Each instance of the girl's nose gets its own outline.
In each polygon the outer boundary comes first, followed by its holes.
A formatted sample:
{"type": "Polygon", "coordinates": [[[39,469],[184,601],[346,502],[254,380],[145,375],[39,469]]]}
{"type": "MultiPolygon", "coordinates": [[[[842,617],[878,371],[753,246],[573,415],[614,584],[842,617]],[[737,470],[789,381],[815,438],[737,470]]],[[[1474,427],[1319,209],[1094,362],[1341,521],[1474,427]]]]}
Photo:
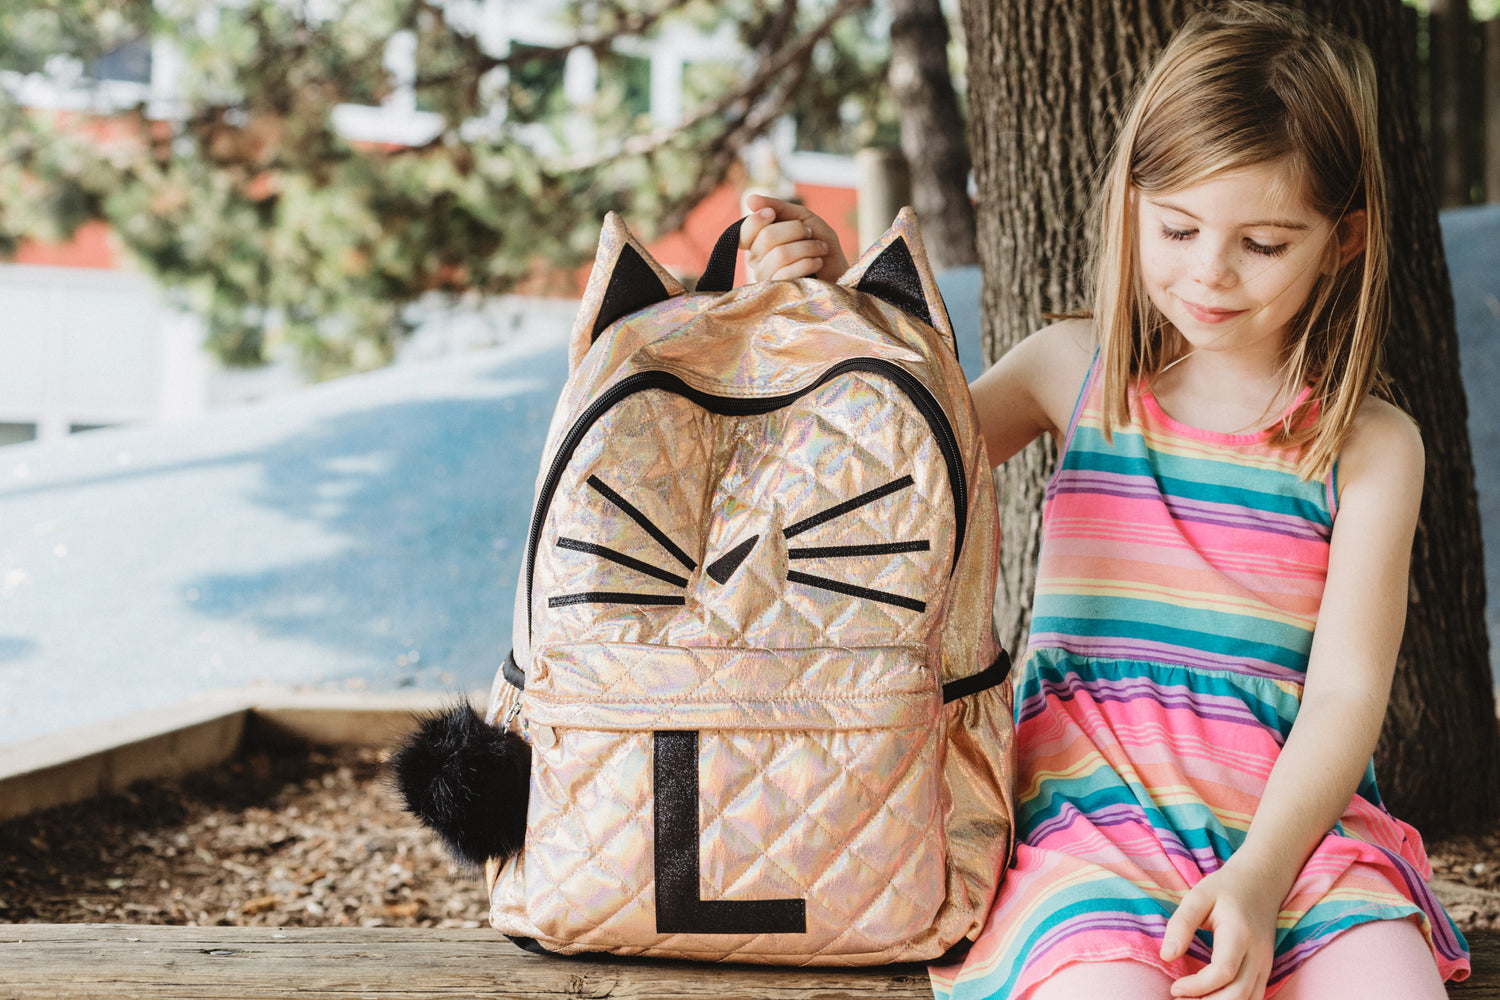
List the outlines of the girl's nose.
{"type": "Polygon", "coordinates": [[[1205,287],[1214,288],[1230,287],[1235,283],[1237,275],[1232,257],[1233,248],[1229,247],[1209,245],[1206,240],[1200,245],[1192,263],[1192,277],[1205,287]]]}

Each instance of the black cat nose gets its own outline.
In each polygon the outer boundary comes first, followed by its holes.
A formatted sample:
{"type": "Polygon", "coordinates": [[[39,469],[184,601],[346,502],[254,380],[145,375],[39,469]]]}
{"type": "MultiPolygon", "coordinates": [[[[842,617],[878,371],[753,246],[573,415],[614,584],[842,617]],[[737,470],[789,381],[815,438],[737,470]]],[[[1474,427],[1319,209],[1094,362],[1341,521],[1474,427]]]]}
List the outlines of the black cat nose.
{"type": "Polygon", "coordinates": [[[759,538],[758,534],[746,539],[707,566],[706,571],[711,578],[721,585],[725,584],[753,549],[759,538]]]}

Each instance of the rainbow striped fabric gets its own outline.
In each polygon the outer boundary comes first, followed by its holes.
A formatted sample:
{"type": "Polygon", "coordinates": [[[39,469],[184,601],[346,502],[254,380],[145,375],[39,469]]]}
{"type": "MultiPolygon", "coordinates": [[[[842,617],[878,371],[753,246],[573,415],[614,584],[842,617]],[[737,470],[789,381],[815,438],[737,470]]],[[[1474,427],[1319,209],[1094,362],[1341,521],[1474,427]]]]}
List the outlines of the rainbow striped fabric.
{"type": "MultiPolygon", "coordinates": [[[[1146,391],[1134,396],[1131,423],[1105,438],[1095,366],[1081,394],[1058,471],[1049,485],[1028,657],[1015,697],[1019,757],[1017,851],[987,925],[963,963],[931,970],[939,998],[1018,1000],[1057,969],[1077,960],[1138,960],[1180,977],[1208,962],[1212,936],[1201,931],[1187,958],[1169,965],[1158,958],[1161,936],[1178,900],[1205,874],[1216,870],[1243,840],[1266,779],[1294,720],[1326,572],[1335,505],[1333,482],[1303,482],[1295,474],[1293,452],[1270,445],[1265,434],[1225,435],[1176,424],[1146,391]]],[[[1304,958],[1346,928],[1372,919],[1416,918],[1446,979],[1468,975],[1467,946],[1423,881],[1431,872],[1417,832],[1385,811],[1370,769],[1337,828],[1322,841],[1283,905],[1268,998],[1304,958]]]]}

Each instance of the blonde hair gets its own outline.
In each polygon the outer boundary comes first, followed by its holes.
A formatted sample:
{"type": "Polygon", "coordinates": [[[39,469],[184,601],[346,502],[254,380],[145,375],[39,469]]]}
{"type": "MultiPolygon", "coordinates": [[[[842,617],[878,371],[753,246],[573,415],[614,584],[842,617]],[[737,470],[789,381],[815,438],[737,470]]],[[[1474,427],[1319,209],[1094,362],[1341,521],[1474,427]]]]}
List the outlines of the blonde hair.
{"type": "Polygon", "coordinates": [[[1096,207],[1094,316],[1099,330],[1106,429],[1129,420],[1130,388],[1162,371],[1180,353],[1180,341],[1145,293],[1137,274],[1134,194],[1177,191],[1228,171],[1285,160],[1306,204],[1334,223],[1329,253],[1338,254],[1338,233],[1346,213],[1364,211],[1364,252],[1318,276],[1283,350],[1283,396],[1296,399],[1305,385],[1312,390],[1272,431],[1272,442],[1303,448],[1297,471],[1305,478],[1323,474],[1333,465],[1366,396],[1385,387],[1381,365],[1388,310],[1385,190],[1377,143],[1376,84],[1372,59],[1360,43],[1285,7],[1233,1],[1193,15],[1169,43],[1139,91],[1117,141],[1096,207]]]}

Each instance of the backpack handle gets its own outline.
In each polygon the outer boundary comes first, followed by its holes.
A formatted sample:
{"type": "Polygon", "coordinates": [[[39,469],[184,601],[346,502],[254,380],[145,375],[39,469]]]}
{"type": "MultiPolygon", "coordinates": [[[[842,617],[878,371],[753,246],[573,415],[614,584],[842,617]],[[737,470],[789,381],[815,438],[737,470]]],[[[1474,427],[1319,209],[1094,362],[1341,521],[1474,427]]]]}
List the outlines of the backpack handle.
{"type": "Polygon", "coordinates": [[[730,291],[733,287],[741,227],[747,216],[736,221],[726,228],[715,244],[703,273],[696,286],[696,291],[722,293],[730,291]]]}

